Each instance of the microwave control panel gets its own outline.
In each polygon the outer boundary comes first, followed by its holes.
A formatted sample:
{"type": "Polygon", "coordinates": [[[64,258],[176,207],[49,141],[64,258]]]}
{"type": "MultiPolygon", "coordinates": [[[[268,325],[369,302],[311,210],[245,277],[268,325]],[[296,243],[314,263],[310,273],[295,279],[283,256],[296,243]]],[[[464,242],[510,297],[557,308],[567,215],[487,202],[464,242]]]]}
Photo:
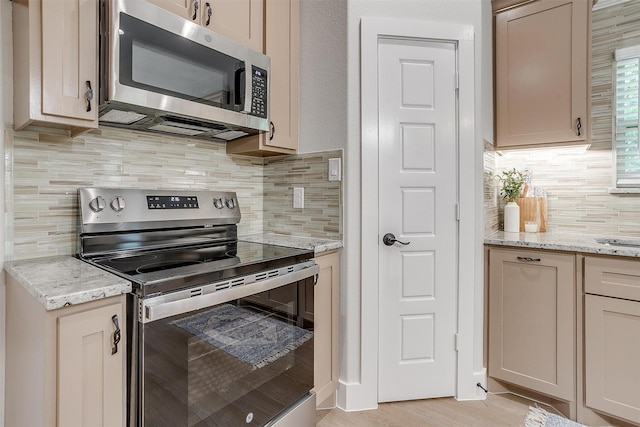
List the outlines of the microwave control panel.
{"type": "Polygon", "coordinates": [[[252,66],[252,96],[251,115],[263,118],[267,118],[267,72],[259,67],[252,66]]]}

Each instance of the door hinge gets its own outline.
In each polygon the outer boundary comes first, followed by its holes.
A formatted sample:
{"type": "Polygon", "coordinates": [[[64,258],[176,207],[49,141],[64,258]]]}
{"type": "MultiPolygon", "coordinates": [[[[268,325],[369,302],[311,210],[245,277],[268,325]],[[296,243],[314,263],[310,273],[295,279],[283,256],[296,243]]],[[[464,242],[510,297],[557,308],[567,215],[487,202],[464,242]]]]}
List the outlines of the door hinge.
{"type": "Polygon", "coordinates": [[[457,202],[455,207],[456,215],[456,220],[459,221],[460,221],[460,206],[457,202]]]}
{"type": "Polygon", "coordinates": [[[455,74],[455,89],[458,90],[459,88],[459,74],[457,71],[455,74]]]}
{"type": "Polygon", "coordinates": [[[455,339],[455,349],[456,351],[460,351],[460,342],[459,338],[460,338],[458,333],[457,333],[454,335],[455,339]]]}

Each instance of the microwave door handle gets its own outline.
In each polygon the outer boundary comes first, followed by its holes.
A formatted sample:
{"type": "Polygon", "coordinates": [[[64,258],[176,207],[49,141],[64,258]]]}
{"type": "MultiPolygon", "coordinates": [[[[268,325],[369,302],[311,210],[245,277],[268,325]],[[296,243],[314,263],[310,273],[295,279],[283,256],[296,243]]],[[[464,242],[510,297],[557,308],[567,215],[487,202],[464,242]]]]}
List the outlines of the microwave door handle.
{"type": "Polygon", "coordinates": [[[251,107],[253,103],[253,69],[252,64],[250,58],[245,61],[246,74],[245,77],[245,100],[243,108],[243,112],[251,114],[251,107]]]}
{"type": "Polygon", "coordinates": [[[240,68],[235,71],[234,82],[235,80],[235,97],[234,104],[241,107],[241,111],[245,111],[246,106],[251,104],[247,102],[247,98],[251,96],[250,92],[247,92],[246,86],[243,88],[241,84],[242,80],[242,75],[245,74],[245,82],[247,81],[246,70],[245,68],[240,68]],[[243,93],[245,101],[243,105],[243,93]]]}

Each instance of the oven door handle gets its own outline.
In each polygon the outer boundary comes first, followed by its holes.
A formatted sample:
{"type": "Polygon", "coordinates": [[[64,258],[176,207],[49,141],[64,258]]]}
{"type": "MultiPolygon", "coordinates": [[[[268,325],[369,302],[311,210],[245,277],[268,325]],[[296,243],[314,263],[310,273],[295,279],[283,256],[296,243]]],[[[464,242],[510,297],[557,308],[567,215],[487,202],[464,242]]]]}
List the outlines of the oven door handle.
{"type": "Polygon", "coordinates": [[[315,264],[308,268],[241,286],[231,288],[191,297],[176,299],[172,294],[162,295],[140,300],[139,322],[146,323],[177,315],[183,314],[252,295],[305,279],[319,274],[320,267],[315,264]]]}

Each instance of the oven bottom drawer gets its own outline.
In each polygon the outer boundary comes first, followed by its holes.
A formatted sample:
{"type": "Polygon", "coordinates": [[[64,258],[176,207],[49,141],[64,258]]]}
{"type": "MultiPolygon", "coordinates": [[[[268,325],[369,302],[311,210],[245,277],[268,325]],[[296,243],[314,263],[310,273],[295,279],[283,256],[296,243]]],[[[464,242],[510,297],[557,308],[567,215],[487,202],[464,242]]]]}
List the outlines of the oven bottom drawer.
{"type": "Polygon", "coordinates": [[[268,424],[268,427],[311,427],[316,425],[316,394],[312,392],[309,395],[304,397],[291,408],[271,423],[268,424]]]}

